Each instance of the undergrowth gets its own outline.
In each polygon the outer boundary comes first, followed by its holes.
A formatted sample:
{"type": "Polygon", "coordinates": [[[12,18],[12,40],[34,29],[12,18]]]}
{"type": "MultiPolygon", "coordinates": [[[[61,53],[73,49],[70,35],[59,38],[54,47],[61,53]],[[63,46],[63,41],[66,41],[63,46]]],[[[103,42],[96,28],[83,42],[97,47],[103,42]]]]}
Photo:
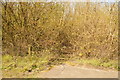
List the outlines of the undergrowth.
{"type": "Polygon", "coordinates": [[[70,59],[76,62],[73,62],[69,60],[68,61],[66,56],[65,58],[60,58],[58,59],[57,57],[55,58],[52,57],[56,55],[44,53],[43,55],[36,55],[38,54],[34,55],[18,56],[11,55],[7,54],[3,55],[2,60],[2,64],[3,62],[2,66],[3,76],[4,78],[9,77],[18,77],[18,78],[22,76],[23,77],[33,77],[37,76],[34,74],[37,74],[42,71],[50,70],[53,66],[62,64],[62,63],[66,62],[71,65],[75,65],[80,64],[85,65],[83,64],[90,65],[91,65],[95,67],[100,67],[104,68],[117,70],[119,69],[118,66],[118,62],[117,60],[113,60],[97,59],[90,59],[80,58],[82,59],[74,58],[70,59]],[[66,60],[64,59],[66,58],[66,60]],[[55,60],[52,60],[53,59],[55,60]]]}
{"type": "Polygon", "coordinates": [[[38,71],[40,72],[41,71],[48,68],[49,67],[51,67],[46,65],[48,64],[50,57],[54,56],[52,54],[46,55],[47,54],[39,55],[34,55],[20,56],[14,56],[6,54],[7,55],[3,55],[2,59],[2,63],[3,77],[18,77],[25,76],[23,77],[30,75],[32,76],[33,74],[31,73],[35,72],[34,73],[38,71]]]}
{"type": "Polygon", "coordinates": [[[77,65],[83,65],[92,66],[97,68],[108,69],[116,70],[120,70],[119,66],[118,65],[118,60],[108,60],[93,58],[95,59],[87,59],[83,58],[85,59],[75,59],[72,61],[68,61],[67,63],[74,66],[77,65]]]}

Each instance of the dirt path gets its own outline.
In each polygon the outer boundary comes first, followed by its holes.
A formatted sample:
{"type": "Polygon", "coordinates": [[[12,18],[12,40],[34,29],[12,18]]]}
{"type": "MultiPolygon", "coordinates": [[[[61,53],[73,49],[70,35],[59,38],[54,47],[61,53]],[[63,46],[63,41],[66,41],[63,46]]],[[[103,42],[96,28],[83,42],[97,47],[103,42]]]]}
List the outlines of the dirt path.
{"type": "Polygon", "coordinates": [[[50,71],[44,72],[40,75],[39,76],[39,77],[44,78],[118,78],[118,72],[116,71],[107,71],[96,69],[91,69],[93,68],[89,69],[84,67],[77,66],[73,66],[67,64],[63,65],[57,66],[51,69],[50,71]]]}

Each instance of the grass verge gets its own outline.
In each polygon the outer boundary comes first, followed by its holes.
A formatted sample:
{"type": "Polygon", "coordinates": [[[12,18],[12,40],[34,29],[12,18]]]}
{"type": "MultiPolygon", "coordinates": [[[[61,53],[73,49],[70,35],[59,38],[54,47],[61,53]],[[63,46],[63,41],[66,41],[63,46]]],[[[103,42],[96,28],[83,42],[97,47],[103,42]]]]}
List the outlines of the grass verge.
{"type": "Polygon", "coordinates": [[[118,66],[118,60],[111,60],[99,59],[95,58],[93,59],[89,59],[83,58],[85,59],[75,59],[72,61],[68,61],[67,63],[74,66],[77,65],[83,65],[92,66],[98,68],[107,69],[120,70],[120,68],[118,66]]]}
{"type": "Polygon", "coordinates": [[[46,57],[46,54],[40,55],[42,56],[36,55],[29,55],[21,57],[22,56],[14,56],[6,54],[7,55],[3,55],[2,58],[2,67],[3,77],[5,78],[16,77],[18,78],[23,77],[27,77],[31,76],[30,77],[34,76],[35,72],[39,72],[49,67],[46,65],[48,64],[49,60],[53,55],[51,54],[52,55],[47,55],[46,57]]]}
{"type": "MultiPolygon", "coordinates": [[[[55,61],[52,61],[52,58],[55,59],[52,57],[56,55],[52,54],[45,52],[47,53],[45,53],[41,55],[35,54],[37,55],[33,54],[35,55],[30,54],[32,55],[20,56],[14,56],[6,54],[2,56],[2,66],[3,78],[17,78],[15,77],[20,78],[33,78],[37,75],[34,75],[39,73],[39,72],[51,69],[53,66],[62,64],[64,62],[69,63],[67,64],[73,65],[73,66],[78,64],[79,66],[79,64],[82,65],[87,65],[89,68],[89,65],[92,65],[95,69],[95,67],[100,68],[112,69],[116,70],[120,69],[118,66],[118,61],[116,60],[100,59],[95,58],[93,59],[80,58],[82,59],[74,58],[69,60],[73,60],[71,61],[67,60],[66,61],[60,58],[59,60],[58,57],[57,57],[55,61]]],[[[64,58],[66,59],[66,57],[64,58]]]]}

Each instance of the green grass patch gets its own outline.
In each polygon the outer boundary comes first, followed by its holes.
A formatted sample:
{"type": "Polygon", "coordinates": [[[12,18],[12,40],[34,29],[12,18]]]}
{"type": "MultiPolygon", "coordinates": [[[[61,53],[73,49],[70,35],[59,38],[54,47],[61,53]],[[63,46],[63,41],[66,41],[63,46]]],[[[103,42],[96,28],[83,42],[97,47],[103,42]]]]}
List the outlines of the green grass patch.
{"type": "Polygon", "coordinates": [[[7,55],[3,55],[2,58],[2,65],[3,77],[24,77],[22,76],[27,77],[29,72],[30,73],[37,71],[41,71],[47,68],[47,63],[48,65],[49,59],[53,56],[52,54],[46,55],[48,54],[36,55],[32,55],[22,56],[24,57],[20,56],[14,56],[6,54],[7,55]]]}
{"type": "Polygon", "coordinates": [[[98,59],[77,59],[78,64],[88,64],[92,65],[96,67],[100,67],[112,69],[119,70],[118,64],[118,60],[112,60],[98,59]]]}

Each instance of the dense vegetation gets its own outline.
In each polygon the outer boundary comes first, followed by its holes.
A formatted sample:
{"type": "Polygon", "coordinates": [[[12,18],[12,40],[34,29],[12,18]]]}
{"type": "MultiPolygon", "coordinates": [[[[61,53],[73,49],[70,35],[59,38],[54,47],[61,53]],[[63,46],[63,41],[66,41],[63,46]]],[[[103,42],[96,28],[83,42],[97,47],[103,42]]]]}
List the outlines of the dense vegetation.
{"type": "MultiPolygon", "coordinates": [[[[58,63],[62,60],[67,60],[72,58],[81,59],[86,59],[84,58],[91,59],[95,58],[102,59],[104,63],[105,62],[111,60],[118,60],[118,10],[117,3],[84,3],[72,3],[66,2],[62,3],[62,2],[58,3],[52,2],[38,2],[34,3],[30,2],[8,2],[6,3],[2,3],[2,38],[3,46],[2,44],[3,52],[3,69],[5,69],[10,68],[7,70],[11,70],[11,67],[15,67],[20,69],[18,70],[30,71],[32,67],[32,69],[40,68],[38,69],[44,68],[40,66],[54,64],[58,63]],[[29,64],[27,63],[31,63],[26,67],[25,65],[29,64]]],[[[112,65],[111,63],[110,66],[112,65]]]]}

